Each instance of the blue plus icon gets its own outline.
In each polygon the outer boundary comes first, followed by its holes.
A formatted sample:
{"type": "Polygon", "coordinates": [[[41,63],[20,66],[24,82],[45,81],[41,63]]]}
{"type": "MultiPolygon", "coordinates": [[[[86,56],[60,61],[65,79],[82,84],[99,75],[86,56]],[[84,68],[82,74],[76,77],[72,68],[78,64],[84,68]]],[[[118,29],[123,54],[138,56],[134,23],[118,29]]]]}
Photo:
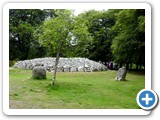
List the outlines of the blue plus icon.
{"type": "Polygon", "coordinates": [[[142,98],[142,101],[145,101],[145,104],[148,105],[149,105],[149,101],[153,101],[153,98],[150,98],[148,93],[147,92],[145,98],[142,98]]]}
{"type": "Polygon", "coordinates": [[[144,90],[146,89],[142,90],[138,93],[137,98],[137,102],[139,106],[143,109],[148,110],[153,108],[153,106],[154,108],[157,103],[157,94],[152,90],[144,90]]]}

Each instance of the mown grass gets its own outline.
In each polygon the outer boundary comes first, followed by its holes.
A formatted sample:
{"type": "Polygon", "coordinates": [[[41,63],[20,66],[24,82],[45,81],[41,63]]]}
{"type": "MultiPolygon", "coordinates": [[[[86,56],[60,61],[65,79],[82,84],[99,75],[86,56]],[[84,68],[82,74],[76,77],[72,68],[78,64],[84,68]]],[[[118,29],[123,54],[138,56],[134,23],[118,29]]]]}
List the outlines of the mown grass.
{"type": "Polygon", "coordinates": [[[47,79],[43,80],[35,80],[31,78],[32,72],[31,70],[10,69],[9,75],[10,79],[10,89],[9,93],[10,97],[10,108],[25,109],[57,109],[62,108],[62,109],[66,108],[81,109],[81,108],[88,109],[121,109],[130,108],[134,109],[139,108],[136,102],[136,96],[139,91],[144,88],[145,82],[145,78],[144,74],[128,72],[126,78],[127,81],[120,81],[122,82],[115,81],[115,76],[116,78],[117,71],[92,72],[72,72],[74,73],[69,72],[57,73],[57,79],[53,87],[50,86],[50,82],[52,77],[52,73],[47,73],[47,79]]]}

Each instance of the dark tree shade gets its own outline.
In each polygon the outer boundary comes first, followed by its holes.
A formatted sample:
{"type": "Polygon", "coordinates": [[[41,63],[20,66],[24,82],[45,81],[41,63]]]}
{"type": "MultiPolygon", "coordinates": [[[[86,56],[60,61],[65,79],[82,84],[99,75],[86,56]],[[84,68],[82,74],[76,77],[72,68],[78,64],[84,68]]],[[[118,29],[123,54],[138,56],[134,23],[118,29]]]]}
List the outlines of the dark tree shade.
{"type": "Polygon", "coordinates": [[[30,55],[31,51],[32,51],[32,53],[37,52],[32,50],[36,50],[32,48],[36,48],[39,49],[39,46],[37,40],[35,40],[33,35],[34,31],[38,25],[39,25],[45,20],[46,16],[46,15],[45,11],[36,9],[10,9],[9,12],[9,48],[10,60],[14,60],[17,59],[22,60],[27,59],[30,57],[35,57],[30,55]]]}
{"type": "Polygon", "coordinates": [[[112,29],[115,33],[115,36],[112,43],[112,52],[114,56],[114,60],[119,63],[123,63],[126,64],[127,68],[129,63],[133,63],[137,65],[143,65],[144,67],[145,59],[145,19],[145,10],[141,9],[131,9],[129,10],[123,10],[118,13],[116,23],[112,29]]]}

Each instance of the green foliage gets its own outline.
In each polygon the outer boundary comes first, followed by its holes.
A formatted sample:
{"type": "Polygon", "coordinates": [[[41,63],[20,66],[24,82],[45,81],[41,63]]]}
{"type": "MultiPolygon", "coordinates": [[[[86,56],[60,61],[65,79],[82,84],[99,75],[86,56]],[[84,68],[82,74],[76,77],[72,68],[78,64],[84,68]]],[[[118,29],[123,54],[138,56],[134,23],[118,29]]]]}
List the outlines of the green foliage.
{"type": "MultiPolygon", "coordinates": [[[[52,50],[51,52],[57,51],[59,47],[59,43],[63,43],[63,46],[66,46],[70,43],[70,39],[71,39],[69,35],[72,26],[70,25],[72,24],[71,13],[69,10],[57,10],[56,13],[57,17],[56,18],[52,18],[45,21],[44,22],[42,26],[40,28],[40,33],[38,33],[39,40],[41,45],[45,47],[47,47],[52,50]]],[[[66,47],[62,47],[64,48],[66,47]]]]}
{"type": "Polygon", "coordinates": [[[112,55],[110,45],[111,47],[112,39],[112,35],[110,31],[111,27],[115,24],[115,14],[120,11],[118,10],[98,11],[94,10],[89,10],[91,11],[86,11],[86,12],[79,15],[78,16],[76,19],[76,21],[80,21],[80,19],[83,23],[77,25],[83,25],[88,28],[89,34],[88,36],[91,36],[92,38],[87,44],[86,42],[78,48],[78,46],[75,48],[76,54],[82,57],[87,57],[93,60],[100,61],[105,61],[103,62],[109,61],[112,59],[112,55]],[[79,49],[83,47],[83,50],[79,49]]]}
{"type": "Polygon", "coordinates": [[[145,16],[140,16],[139,18],[138,16],[139,24],[139,31],[141,32],[145,32],[145,16]]]}
{"type": "Polygon", "coordinates": [[[85,49],[86,48],[82,46],[89,46],[92,39],[92,38],[88,30],[88,26],[87,28],[86,23],[81,15],[77,17],[73,16],[72,11],[68,10],[56,10],[56,14],[57,16],[56,18],[52,18],[45,21],[44,20],[44,24],[36,31],[35,36],[38,36],[40,42],[42,46],[49,48],[47,49],[48,55],[52,55],[55,56],[59,47],[59,43],[63,43],[63,45],[62,50],[60,54],[65,57],[78,56],[80,56],[75,53],[77,52],[76,49],[81,52],[80,54],[86,53],[85,49]],[[68,49],[69,48],[71,49],[68,49]]]}
{"type": "Polygon", "coordinates": [[[11,60],[18,59],[22,60],[42,56],[39,54],[37,54],[41,48],[39,45],[38,40],[35,39],[33,35],[34,32],[38,25],[39,25],[48,17],[45,10],[31,9],[10,9],[9,12],[9,52],[10,54],[9,59],[11,60]]]}
{"type": "Polygon", "coordinates": [[[9,66],[11,67],[17,62],[14,60],[10,61],[12,60],[9,61],[9,66]]]}
{"type": "Polygon", "coordinates": [[[93,60],[103,62],[114,61],[118,63],[129,64],[129,63],[144,66],[145,62],[145,11],[142,9],[111,9],[106,11],[102,11],[90,10],[75,16],[74,15],[72,10],[58,9],[46,9],[42,10],[34,9],[11,9],[9,13],[10,14],[9,35],[9,44],[10,60],[14,60],[17,59],[21,60],[42,57],[49,56],[56,56],[58,50],[62,44],[60,52],[60,56],[67,57],[86,57],[93,60]]]}
{"type": "Polygon", "coordinates": [[[144,44],[145,40],[144,21],[144,10],[139,10],[133,9],[135,10],[130,9],[132,10],[123,10],[118,13],[117,16],[116,24],[113,26],[112,31],[116,32],[116,36],[114,38],[112,42],[112,52],[114,56],[114,60],[119,63],[133,63],[137,64],[138,63],[142,65],[144,65],[145,56],[144,58],[145,51],[144,53],[145,48],[144,44]]]}
{"type": "Polygon", "coordinates": [[[89,50],[89,46],[90,47],[92,46],[93,38],[92,34],[90,33],[89,28],[87,25],[89,23],[87,19],[85,18],[84,14],[81,14],[79,15],[74,18],[73,27],[72,31],[71,32],[72,38],[71,42],[73,43],[71,46],[71,47],[73,54],[74,57],[88,57],[89,50]]]}
{"type": "Polygon", "coordinates": [[[28,51],[30,46],[30,42],[33,38],[32,39],[32,34],[34,30],[32,26],[30,24],[26,23],[21,23],[15,27],[10,25],[10,31],[12,31],[12,33],[10,33],[10,59],[13,59],[15,57],[21,59],[25,59],[28,55],[28,51]],[[17,54],[13,54],[16,52],[17,52],[17,54]],[[20,57],[20,58],[18,57],[19,55],[20,57]],[[17,51],[14,50],[16,49],[17,51]]]}
{"type": "Polygon", "coordinates": [[[87,109],[85,108],[94,109],[135,109],[139,108],[136,102],[136,96],[139,91],[144,88],[145,84],[145,78],[144,74],[128,72],[126,77],[127,81],[118,82],[114,80],[116,75],[117,75],[117,71],[93,72],[83,72],[67,73],[65,72],[61,73],[57,73],[57,81],[54,87],[50,87],[50,80],[52,77],[52,73],[47,73],[47,79],[39,81],[40,80],[35,80],[31,78],[32,71],[30,70],[10,69],[9,74],[10,89],[9,94],[10,108],[21,109],[57,109],[61,108],[66,109],[87,109]]]}

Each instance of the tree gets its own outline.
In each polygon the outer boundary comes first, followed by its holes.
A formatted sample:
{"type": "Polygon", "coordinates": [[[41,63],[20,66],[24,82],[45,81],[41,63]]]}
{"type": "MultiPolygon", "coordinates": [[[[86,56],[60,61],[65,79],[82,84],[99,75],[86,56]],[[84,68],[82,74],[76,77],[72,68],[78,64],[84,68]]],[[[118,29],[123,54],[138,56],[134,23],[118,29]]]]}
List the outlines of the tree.
{"type": "Polygon", "coordinates": [[[70,48],[85,42],[88,40],[86,39],[90,40],[90,37],[88,31],[87,31],[88,29],[82,21],[82,19],[75,20],[74,16],[72,15],[72,11],[68,10],[59,10],[57,9],[55,13],[56,13],[57,17],[46,20],[44,23],[41,27],[41,29],[39,33],[39,40],[42,46],[48,47],[53,51],[51,52],[56,51],[56,57],[54,69],[53,75],[51,83],[52,87],[54,84],[56,79],[56,75],[57,67],[59,60],[60,56],[61,56],[67,52],[65,51],[69,51],[70,48]]]}
{"type": "Polygon", "coordinates": [[[43,10],[33,9],[10,9],[9,12],[9,46],[10,60],[16,60],[14,59],[24,60],[26,59],[36,57],[30,55],[31,52],[29,51],[32,51],[32,53],[36,53],[37,52],[33,52],[33,48],[37,48],[39,43],[35,39],[33,36],[33,32],[39,24],[40,25],[45,19],[46,15],[44,11],[43,10]]]}
{"type": "Polygon", "coordinates": [[[88,57],[89,53],[89,47],[93,46],[92,45],[93,39],[93,37],[89,30],[88,24],[88,20],[85,18],[87,17],[82,14],[79,15],[74,17],[73,28],[71,32],[72,40],[71,39],[72,44],[71,46],[72,52],[72,56],[77,57],[88,57]]]}
{"type": "MultiPolygon", "coordinates": [[[[87,13],[92,12],[92,16],[89,21],[91,25],[90,24],[89,29],[93,36],[94,40],[93,44],[89,51],[90,51],[90,55],[89,57],[94,60],[98,61],[107,62],[112,60],[112,56],[111,47],[113,37],[112,36],[111,29],[115,23],[116,19],[115,18],[115,14],[119,12],[121,10],[109,10],[105,11],[96,11],[99,13],[97,14],[94,13],[96,12],[90,11],[87,13]]],[[[88,13],[87,15],[89,16],[88,13]]]]}
{"type": "Polygon", "coordinates": [[[114,30],[115,36],[112,43],[112,54],[113,52],[115,62],[119,63],[123,64],[122,63],[126,64],[127,69],[129,64],[129,63],[133,63],[137,64],[144,65],[145,59],[145,30],[144,32],[145,22],[144,20],[145,16],[145,10],[141,9],[131,9],[127,10],[123,10],[118,13],[116,23],[112,29],[113,32],[114,30]]]}
{"type": "Polygon", "coordinates": [[[77,17],[76,21],[80,19],[84,20],[83,21],[83,25],[84,23],[87,28],[88,28],[89,33],[92,38],[92,41],[89,41],[87,44],[83,45],[83,50],[81,50],[81,48],[82,46],[78,48],[77,46],[75,51],[76,51],[75,55],[78,55],[82,57],[88,57],[88,58],[96,61],[100,61],[104,62],[109,61],[112,59],[112,54],[111,50],[112,38],[113,38],[111,33],[110,30],[115,23],[115,14],[119,12],[121,10],[112,10],[102,11],[90,10],[81,14],[77,17]]]}
{"type": "Polygon", "coordinates": [[[15,57],[20,59],[24,59],[23,60],[27,58],[29,53],[30,43],[32,39],[32,34],[34,30],[32,26],[30,24],[26,23],[21,24],[21,23],[16,27],[12,27],[14,26],[10,25],[10,31],[13,31],[11,32],[10,33],[10,48],[9,46],[10,50],[10,59],[14,59],[15,57]]]}
{"type": "Polygon", "coordinates": [[[52,18],[45,21],[44,20],[44,24],[41,27],[41,33],[39,37],[40,43],[44,46],[46,47],[49,46],[53,48],[53,50],[57,51],[55,63],[55,66],[51,83],[53,86],[56,79],[56,75],[57,67],[60,56],[62,52],[62,48],[69,43],[70,36],[69,35],[72,26],[71,25],[72,21],[71,16],[71,12],[68,10],[56,10],[57,17],[56,18],[52,18]]]}

